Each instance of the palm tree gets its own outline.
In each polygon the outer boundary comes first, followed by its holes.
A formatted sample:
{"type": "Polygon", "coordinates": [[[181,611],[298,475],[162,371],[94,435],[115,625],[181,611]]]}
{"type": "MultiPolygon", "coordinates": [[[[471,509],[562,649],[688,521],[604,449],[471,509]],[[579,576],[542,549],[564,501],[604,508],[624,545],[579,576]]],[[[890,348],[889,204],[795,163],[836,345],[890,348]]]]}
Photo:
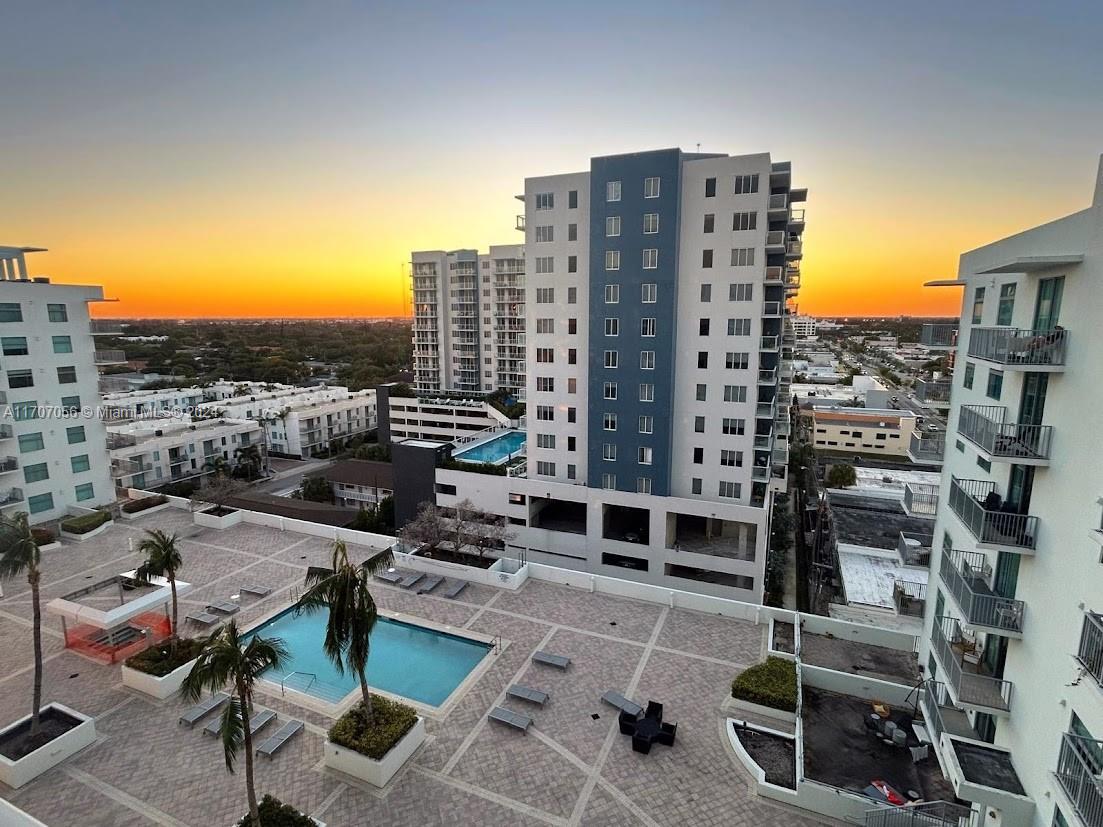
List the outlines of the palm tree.
{"type": "Polygon", "coordinates": [[[260,827],[260,820],[254,780],[253,761],[254,753],[250,726],[254,682],[266,669],[281,669],[288,655],[282,639],[253,637],[245,644],[241,639],[235,621],[231,620],[224,628],[215,631],[204,641],[201,653],[192,669],[184,680],[181,689],[182,697],[189,703],[197,702],[204,690],[215,692],[230,684],[234,693],[222,713],[220,731],[227,770],[233,774],[239,747],[244,749],[247,791],[251,824],[260,827]]]}
{"type": "Polygon", "coordinates": [[[368,723],[373,723],[373,708],[366,675],[370,646],[370,635],[377,619],[377,607],[368,587],[370,578],[394,562],[390,550],[380,552],[358,567],[349,561],[345,542],[338,540],[333,543],[331,570],[312,570],[306,577],[307,590],[298,600],[297,611],[310,614],[327,607],[329,613],[323,650],[341,675],[347,668],[357,673],[362,695],[362,703],[368,723]]]}
{"type": "Polygon", "coordinates": [[[40,595],[39,590],[41,574],[39,569],[40,553],[33,536],[26,512],[19,512],[14,517],[0,516],[0,579],[15,577],[25,572],[31,589],[32,603],[34,670],[33,695],[33,707],[29,734],[32,738],[40,733],[40,711],[42,696],[42,647],[40,595]]]}
{"type": "Polygon", "coordinates": [[[175,533],[168,535],[160,530],[146,530],[147,537],[140,542],[138,549],[146,558],[136,572],[136,578],[141,582],[147,582],[152,575],[167,578],[171,591],[171,607],[170,650],[175,653],[177,644],[178,614],[176,575],[184,563],[177,545],[178,538],[175,533]]]}

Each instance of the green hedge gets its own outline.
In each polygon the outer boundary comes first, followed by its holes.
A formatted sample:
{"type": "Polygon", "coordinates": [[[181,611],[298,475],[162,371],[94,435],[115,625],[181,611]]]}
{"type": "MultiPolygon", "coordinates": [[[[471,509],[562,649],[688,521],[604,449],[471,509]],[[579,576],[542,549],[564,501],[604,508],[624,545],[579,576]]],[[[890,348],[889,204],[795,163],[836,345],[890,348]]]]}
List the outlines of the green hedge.
{"type": "Polygon", "coordinates": [[[407,705],[372,694],[374,723],[369,724],[365,716],[363,704],[359,703],[338,719],[329,731],[329,739],[334,743],[360,753],[378,761],[416,724],[416,711],[407,705]]]}
{"type": "Polygon", "coordinates": [[[61,523],[61,530],[74,534],[82,534],[90,532],[111,520],[111,514],[105,511],[100,511],[95,513],[69,518],[61,523]]]}
{"type": "Polygon", "coordinates": [[[147,649],[127,659],[126,665],[135,670],[158,677],[163,677],[198,656],[202,649],[202,641],[198,639],[183,638],[178,640],[175,654],[171,651],[171,647],[167,641],[147,649]]]}
{"type": "Polygon", "coordinates": [[[731,694],[733,698],[789,712],[796,712],[797,696],[796,665],[788,660],[776,657],[769,657],[766,662],[750,667],[735,678],[732,684],[731,694]]]}
{"type": "MultiPolygon", "coordinates": [[[[290,805],[284,803],[270,795],[265,795],[258,805],[258,813],[263,827],[315,827],[315,822],[290,805]]],[[[251,816],[247,814],[238,823],[238,827],[251,827],[253,823],[251,816]]]]}
{"type": "Polygon", "coordinates": [[[129,500],[121,506],[122,511],[131,514],[139,512],[168,502],[168,498],[161,494],[133,500],[129,500]]]}

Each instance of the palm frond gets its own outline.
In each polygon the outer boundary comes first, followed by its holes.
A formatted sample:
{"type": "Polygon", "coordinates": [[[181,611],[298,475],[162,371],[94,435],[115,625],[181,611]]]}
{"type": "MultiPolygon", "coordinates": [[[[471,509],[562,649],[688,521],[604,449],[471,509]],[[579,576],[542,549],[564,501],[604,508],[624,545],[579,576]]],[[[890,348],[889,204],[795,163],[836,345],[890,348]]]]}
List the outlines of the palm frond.
{"type": "Polygon", "coordinates": [[[234,695],[224,708],[221,714],[220,735],[222,741],[225,761],[228,772],[233,773],[238,751],[244,740],[244,722],[242,714],[242,701],[234,695]]]}

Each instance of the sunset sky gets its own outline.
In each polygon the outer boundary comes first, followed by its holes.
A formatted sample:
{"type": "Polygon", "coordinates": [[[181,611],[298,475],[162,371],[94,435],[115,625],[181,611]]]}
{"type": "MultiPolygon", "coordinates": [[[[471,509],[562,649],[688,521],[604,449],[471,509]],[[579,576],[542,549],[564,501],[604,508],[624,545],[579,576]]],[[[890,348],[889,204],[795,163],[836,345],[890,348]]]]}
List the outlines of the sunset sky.
{"type": "Polygon", "coordinates": [[[1103,140],[1101,4],[777,2],[488,3],[5,2],[6,32],[0,54],[1,243],[50,247],[31,259],[33,271],[63,282],[101,283],[118,302],[97,311],[112,316],[361,316],[402,314],[409,251],[520,242],[513,225],[525,176],[587,169],[590,156],[671,146],[734,154],[763,151],[793,163],[794,184],[810,188],[800,310],[816,314],[957,314],[958,291],[922,289],[923,280],[955,274],[959,252],[1087,206],[1103,140]]]}

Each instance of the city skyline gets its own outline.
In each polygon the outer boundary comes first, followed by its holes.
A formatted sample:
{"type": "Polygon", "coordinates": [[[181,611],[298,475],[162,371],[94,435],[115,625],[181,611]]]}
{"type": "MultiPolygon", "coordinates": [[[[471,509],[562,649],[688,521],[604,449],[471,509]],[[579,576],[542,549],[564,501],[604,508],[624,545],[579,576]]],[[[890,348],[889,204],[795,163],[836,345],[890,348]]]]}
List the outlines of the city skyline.
{"type": "Polygon", "coordinates": [[[815,315],[955,315],[961,298],[955,291],[923,291],[922,282],[956,273],[959,253],[1079,208],[1097,161],[1103,113],[1089,106],[1102,60],[1091,42],[1101,11],[1068,4],[1061,13],[990,4],[900,9],[853,3],[846,17],[818,5],[697,5],[677,16],[657,5],[592,8],[564,3],[552,18],[511,6],[380,11],[361,6],[317,10],[272,4],[194,5],[185,16],[172,7],[127,7],[125,13],[77,4],[18,7],[26,37],[9,43],[0,59],[11,114],[0,127],[9,166],[0,220],[10,242],[50,248],[35,258],[35,272],[65,283],[100,284],[117,302],[96,307],[96,315],[130,317],[347,317],[408,315],[408,250],[520,243],[513,224],[525,175],[532,169],[583,171],[589,157],[663,146],[742,153],[766,151],[799,165],[811,216],[800,310],[815,315]],[[1077,130],[1037,128],[1076,121],[1077,130]]]}

